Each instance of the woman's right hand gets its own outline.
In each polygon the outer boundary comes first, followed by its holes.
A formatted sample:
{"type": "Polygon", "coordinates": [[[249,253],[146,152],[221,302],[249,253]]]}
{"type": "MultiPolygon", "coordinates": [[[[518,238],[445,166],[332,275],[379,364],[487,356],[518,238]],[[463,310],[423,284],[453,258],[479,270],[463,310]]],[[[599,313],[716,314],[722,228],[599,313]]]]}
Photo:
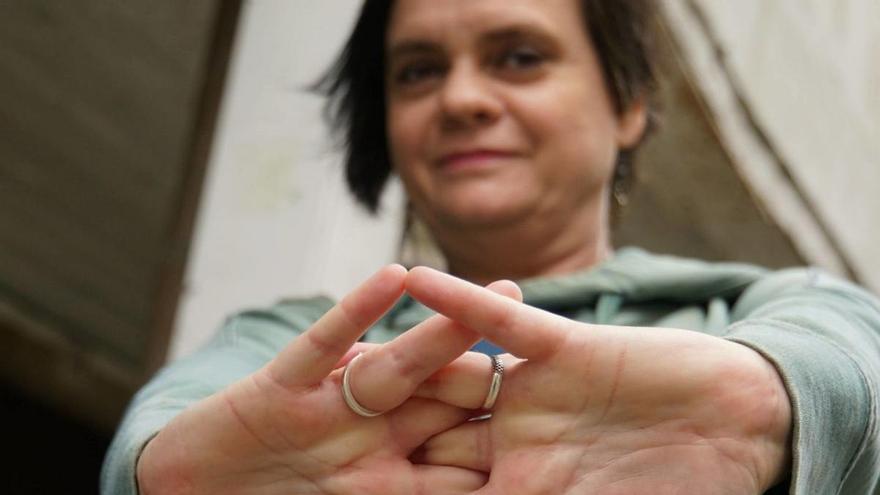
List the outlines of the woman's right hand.
{"type": "MultiPolygon", "coordinates": [[[[357,362],[351,374],[353,394],[365,408],[389,412],[369,419],[357,415],[348,408],[341,395],[342,368],[366,344],[355,344],[360,336],[391,307],[404,291],[405,268],[394,265],[384,268],[357,288],[260,370],[186,409],[148,443],[138,462],[137,475],[141,494],[348,494],[468,493],[485,484],[486,474],[455,467],[413,465],[407,457],[430,437],[467,420],[473,412],[434,400],[410,397],[418,385],[464,352],[479,338],[475,333],[438,315],[385,345],[375,347],[357,362]]],[[[518,299],[520,291],[510,282],[500,282],[490,288],[518,299]]]]}

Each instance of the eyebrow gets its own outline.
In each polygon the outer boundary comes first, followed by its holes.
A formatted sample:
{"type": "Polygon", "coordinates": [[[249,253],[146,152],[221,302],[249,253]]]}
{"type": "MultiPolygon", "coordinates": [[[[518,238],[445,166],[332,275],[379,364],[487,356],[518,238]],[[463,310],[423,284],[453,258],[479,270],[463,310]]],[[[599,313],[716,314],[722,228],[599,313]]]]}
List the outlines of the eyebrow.
{"type": "Polygon", "coordinates": [[[419,40],[405,40],[392,46],[386,55],[387,60],[408,55],[431,53],[438,51],[437,44],[432,42],[419,40]]]}
{"type": "MultiPolygon", "coordinates": [[[[542,42],[552,42],[553,38],[547,34],[543,26],[533,23],[515,23],[487,31],[479,36],[478,44],[493,44],[513,40],[534,38],[542,42]]],[[[419,39],[403,39],[402,41],[396,42],[391,46],[386,55],[389,60],[395,57],[411,55],[419,55],[429,53],[435,53],[441,50],[436,42],[419,39]]]]}
{"type": "Polygon", "coordinates": [[[516,24],[518,25],[507,26],[494,30],[489,31],[480,37],[480,41],[491,42],[505,41],[526,38],[539,38],[544,39],[549,37],[541,28],[533,24],[516,24]]]}

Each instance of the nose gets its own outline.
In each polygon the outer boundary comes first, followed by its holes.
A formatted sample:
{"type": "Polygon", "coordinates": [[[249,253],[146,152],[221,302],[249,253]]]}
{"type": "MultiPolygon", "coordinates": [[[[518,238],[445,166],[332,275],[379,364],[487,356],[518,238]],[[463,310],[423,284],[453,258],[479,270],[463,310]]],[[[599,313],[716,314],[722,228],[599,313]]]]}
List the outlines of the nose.
{"type": "Polygon", "coordinates": [[[469,64],[460,64],[451,69],[444,80],[441,95],[441,103],[445,127],[450,129],[467,128],[489,124],[497,120],[502,111],[502,104],[493,90],[491,81],[475,67],[469,64]]]}

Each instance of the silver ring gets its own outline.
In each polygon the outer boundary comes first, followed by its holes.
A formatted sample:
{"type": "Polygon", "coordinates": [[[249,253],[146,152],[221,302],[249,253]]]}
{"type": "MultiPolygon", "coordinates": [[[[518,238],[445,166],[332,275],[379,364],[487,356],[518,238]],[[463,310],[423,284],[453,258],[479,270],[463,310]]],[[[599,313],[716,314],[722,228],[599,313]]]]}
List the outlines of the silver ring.
{"type": "Polygon", "coordinates": [[[504,370],[504,366],[498,355],[491,355],[490,357],[492,365],[492,378],[488,392],[481,409],[488,410],[493,408],[500,392],[504,370]]]}
{"type": "Polygon", "coordinates": [[[358,353],[346,366],[343,373],[343,377],[342,390],[343,398],[347,406],[355,413],[363,417],[375,417],[384,413],[368,409],[359,404],[352,394],[350,384],[350,371],[351,367],[362,355],[362,353],[358,353]]]}

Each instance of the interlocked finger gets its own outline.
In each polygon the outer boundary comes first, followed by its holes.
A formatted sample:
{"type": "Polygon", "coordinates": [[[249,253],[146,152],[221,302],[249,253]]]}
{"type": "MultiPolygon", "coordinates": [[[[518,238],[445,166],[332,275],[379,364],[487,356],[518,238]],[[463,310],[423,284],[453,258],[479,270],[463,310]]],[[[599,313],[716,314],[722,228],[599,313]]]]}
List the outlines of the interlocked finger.
{"type": "Polygon", "coordinates": [[[420,398],[411,398],[384,416],[393,426],[395,432],[394,440],[402,451],[409,453],[440,432],[446,431],[467,421],[470,415],[469,411],[433,400],[420,398]]]}
{"type": "Polygon", "coordinates": [[[364,332],[387,311],[402,294],[406,269],[399,265],[390,265],[379,271],[346,296],[311,327],[280,352],[278,356],[269,363],[269,371],[275,380],[286,386],[311,386],[323,380],[346,354],[364,332]]]}
{"type": "Polygon", "coordinates": [[[416,461],[422,463],[436,465],[454,466],[479,471],[490,472],[493,461],[493,449],[491,433],[491,420],[481,420],[466,423],[435,436],[426,442],[420,449],[416,461]]]}
{"type": "Polygon", "coordinates": [[[521,358],[541,360],[548,359],[563,346],[571,332],[571,321],[557,315],[506,298],[466,281],[426,267],[415,267],[407,274],[406,289],[411,296],[432,309],[472,329],[509,352],[521,358]]]}
{"type": "MultiPolygon", "coordinates": [[[[418,397],[428,398],[437,400],[466,409],[479,409],[483,407],[488,397],[493,379],[494,372],[492,360],[487,355],[474,352],[468,352],[433,375],[419,386],[414,395],[418,397]]],[[[497,357],[509,371],[520,360],[508,354],[497,357]]]]}
{"type": "MultiPolygon", "coordinates": [[[[363,355],[350,370],[350,390],[359,405],[373,411],[388,411],[399,405],[414,393],[421,384],[444,367],[464,354],[479,338],[478,334],[456,322],[438,314],[423,322],[394,340],[363,355]]],[[[465,383],[460,386],[462,397],[458,398],[452,390],[453,384],[445,385],[443,396],[458,403],[472,404],[471,397],[476,389],[481,388],[484,399],[487,384],[484,377],[482,385],[474,386],[465,383]]],[[[514,283],[507,281],[500,281],[489,285],[488,290],[519,300],[522,294],[514,283]]],[[[488,358],[482,356],[484,374],[488,368],[488,358]]]]}
{"type": "Polygon", "coordinates": [[[431,487],[429,491],[432,495],[470,495],[485,485],[488,480],[488,475],[482,472],[447,466],[441,466],[415,465],[418,486],[431,487]]]}

